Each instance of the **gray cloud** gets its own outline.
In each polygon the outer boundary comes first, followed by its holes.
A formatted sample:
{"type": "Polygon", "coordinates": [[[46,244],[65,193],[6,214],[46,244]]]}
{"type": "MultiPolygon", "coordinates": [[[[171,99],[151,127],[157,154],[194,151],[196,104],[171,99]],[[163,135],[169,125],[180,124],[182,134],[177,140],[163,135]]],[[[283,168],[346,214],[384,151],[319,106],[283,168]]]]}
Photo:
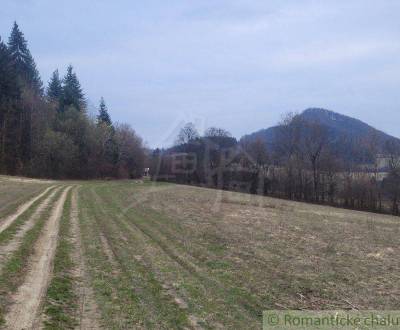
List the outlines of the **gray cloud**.
{"type": "Polygon", "coordinates": [[[109,1],[72,0],[65,2],[46,0],[3,0],[0,12],[0,30],[2,37],[7,37],[13,20],[17,20],[25,33],[44,79],[57,67],[62,70],[70,63],[74,64],[88,97],[95,103],[103,95],[108,103],[114,120],[129,122],[152,146],[169,144],[174,127],[186,120],[196,120],[200,126],[216,125],[225,127],[238,137],[246,133],[275,124],[284,112],[300,110],[310,106],[324,107],[359,118],[394,135],[400,136],[398,125],[400,100],[398,89],[400,81],[400,3],[396,0],[379,1],[371,0],[284,1],[238,0],[169,1],[151,0],[144,2],[120,1],[116,4],[109,1]]]}

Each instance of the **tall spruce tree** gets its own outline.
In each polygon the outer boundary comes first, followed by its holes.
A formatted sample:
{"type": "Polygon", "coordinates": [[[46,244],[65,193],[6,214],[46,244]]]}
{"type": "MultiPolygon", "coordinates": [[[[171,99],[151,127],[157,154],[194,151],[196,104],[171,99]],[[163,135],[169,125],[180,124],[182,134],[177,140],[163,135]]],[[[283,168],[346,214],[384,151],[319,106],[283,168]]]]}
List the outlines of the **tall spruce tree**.
{"type": "Polygon", "coordinates": [[[8,47],[0,40],[0,172],[12,173],[15,166],[15,161],[17,156],[18,144],[18,139],[19,115],[15,108],[16,101],[20,98],[20,91],[17,83],[17,79],[8,47]]]}
{"type": "Polygon", "coordinates": [[[6,99],[14,99],[18,98],[19,94],[19,90],[16,81],[16,76],[11,56],[9,51],[7,47],[0,38],[0,106],[3,105],[3,101],[6,99]]]}
{"type": "Polygon", "coordinates": [[[67,71],[67,73],[63,80],[62,103],[62,108],[65,109],[72,106],[79,111],[83,110],[85,106],[84,94],[78,79],[76,75],[73,71],[73,67],[69,64],[67,71]]]}
{"type": "Polygon", "coordinates": [[[36,93],[41,94],[43,93],[43,85],[38,71],[34,60],[28,48],[27,42],[17,23],[15,21],[8,42],[8,48],[10,52],[10,55],[14,65],[15,71],[20,81],[20,84],[33,88],[36,93]]]}
{"type": "Polygon", "coordinates": [[[62,83],[61,79],[60,78],[58,70],[55,70],[52,75],[48,84],[47,90],[46,93],[48,100],[53,101],[60,101],[63,92],[62,83]]]}
{"type": "Polygon", "coordinates": [[[103,97],[101,97],[99,109],[99,113],[97,117],[97,121],[98,125],[103,124],[110,126],[112,125],[111,119],[108,113],[108,110],[103,97]]]}
{"type": "Polygon", "coordinates": [[[32,126],[33,128],[32,116],[36,109],[34,108],[38,105],[43,94],[43,86],[34,60],[28,48],[27,42],[24,36],[15,21],[8,42],[8,47],[18,82],[19,86],[24,93],[22,93],[21,102],[19,102],[15,110],[20,115],[16,124],[16,129],[18,136],[16,140],[16,146],[18,150],[14,163],[18,172],[22,173],[29,168],[32,154],[32,126]]]}

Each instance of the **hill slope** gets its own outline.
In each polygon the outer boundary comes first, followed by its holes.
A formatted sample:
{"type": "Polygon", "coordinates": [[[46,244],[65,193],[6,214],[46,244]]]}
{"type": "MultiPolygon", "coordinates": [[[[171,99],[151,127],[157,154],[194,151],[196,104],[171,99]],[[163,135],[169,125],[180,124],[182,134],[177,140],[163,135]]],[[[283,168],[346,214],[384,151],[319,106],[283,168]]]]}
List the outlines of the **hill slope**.
{"type": "MultiPolygon", "coordinates": [[[[318,122],[326,127],[329,132],[330,139],[333,144],[336,144],[339,152],[347,153],[354,148],[355,141],[358,149],[360,146],[359,141],[366,141],[372,134],[378,142],[378,148],[382,151],[386,141],[393,140],[400,141],[400,140],[381,131],[376,129],[360,120],[328,110],[319,108],[310,108],[303,111],[299,116],[307,121],[311,121],[318,122]]],[[[266,129],[262,129],[258,131],[242,137],[241,141],[249,142],[260,139],[266,142],[272,150],[277,143],[277,133],[281,126],[275,126],[266,129]]]]}

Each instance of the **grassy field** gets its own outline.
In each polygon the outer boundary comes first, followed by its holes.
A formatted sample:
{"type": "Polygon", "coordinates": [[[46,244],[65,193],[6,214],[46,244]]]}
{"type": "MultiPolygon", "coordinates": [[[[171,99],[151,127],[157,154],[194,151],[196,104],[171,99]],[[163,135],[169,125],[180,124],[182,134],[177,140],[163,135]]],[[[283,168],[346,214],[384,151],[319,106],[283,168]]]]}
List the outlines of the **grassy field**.
{"type": "Polygon", "coordinates": [[[7,329],[39,328],[56,329],[260,329],[262,311],[269,309],[400,309],[399,218],[286,201],[264,197],[193,187],[138,181],[57,182],[23,181],[0,176],[0,226],[7,218],[12,220],[0,234],[0,323],[7,329]]]}

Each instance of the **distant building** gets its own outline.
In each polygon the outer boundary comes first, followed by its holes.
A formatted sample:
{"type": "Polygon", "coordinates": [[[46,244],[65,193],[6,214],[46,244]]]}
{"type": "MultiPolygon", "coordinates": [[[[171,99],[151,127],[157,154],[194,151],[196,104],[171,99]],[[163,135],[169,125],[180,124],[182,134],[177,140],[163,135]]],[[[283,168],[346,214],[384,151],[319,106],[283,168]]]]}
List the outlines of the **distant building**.
{"type": "Polygon", "coordinates": [[[145,177],[149,176],[150,168],[144,168],[143,171],[143,176],[145,177]]]}
{"type": "MultiPolygon", "coordinates": [[[[390,163],[394,160],[390,157],[386,155],[381,154],[377,156],[377,161],[378,171],[381,172],[388,172],[390,169],[390,163]]],[[[395,162],[400,164],[400,158],[396,158],[398,159],[395,159],[395,162]]]]}

